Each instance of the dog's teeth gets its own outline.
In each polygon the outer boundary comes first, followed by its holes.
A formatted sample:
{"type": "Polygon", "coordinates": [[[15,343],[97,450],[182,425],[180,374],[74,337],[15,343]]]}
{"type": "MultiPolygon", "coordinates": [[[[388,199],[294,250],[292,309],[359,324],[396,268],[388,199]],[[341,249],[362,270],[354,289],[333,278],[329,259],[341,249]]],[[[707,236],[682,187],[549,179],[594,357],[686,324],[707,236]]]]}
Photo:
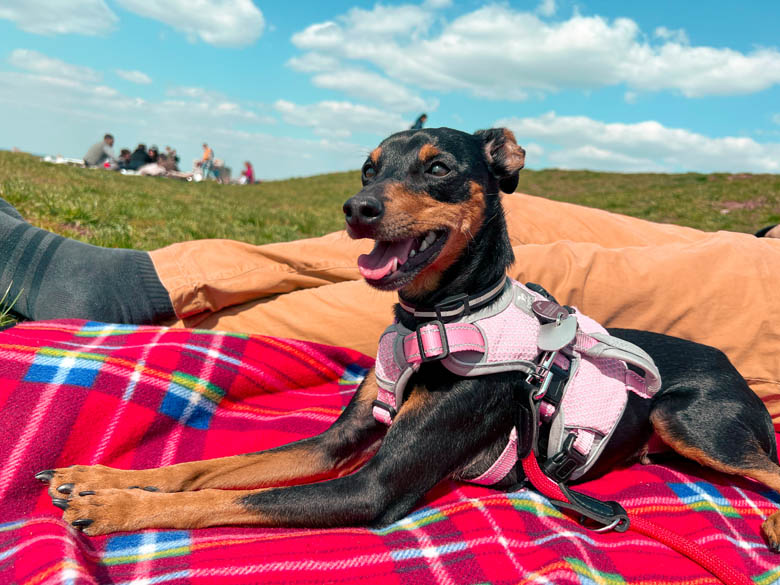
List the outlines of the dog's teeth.
{"type": "Polygon", "coordinates": [[[416,250],[412,249],[409,254],[409,256],[410,258],[415,256],[417,252],[416,250]]]}
{"type": "Polygon", "coordinates": [[[427,237],[421,244],[419,250],[419,252],[422,252],[428,248],[430,244],[429,244],[427,237]]]}
{"type": "Polygon", "coordinates": [[[393,258],[392,269],[392,271],[396,271],[398,268],[398,258],[396,257],[397,258],[393,258]]]}
{"type": "Polygon", "coordinates": [[[426,235],[424,242],[428,245],[432,244],[435,240],[436,236],[435,232],[431,231],[426,235]]]}

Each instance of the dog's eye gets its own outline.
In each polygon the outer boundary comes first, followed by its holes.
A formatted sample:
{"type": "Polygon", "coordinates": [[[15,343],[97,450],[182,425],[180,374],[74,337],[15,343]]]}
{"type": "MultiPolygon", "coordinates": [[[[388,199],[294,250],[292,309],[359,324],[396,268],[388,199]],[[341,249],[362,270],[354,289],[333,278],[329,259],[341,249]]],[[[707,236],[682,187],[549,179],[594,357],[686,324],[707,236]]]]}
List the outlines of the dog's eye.
{"type": "Polygon", "coordinates": [[[435,162],[430,166],[426,172],[433,175],[438,177],[442,177],[448,174],[450,170],[447,166],[440,162],[435,162]]]}
{"type": "Polygon", "coordinates": [[[365,164],[362,170],[363,175],[366,179],[370,179],[376,176],[377,172],[374,166],[370,164],[365,164]]]}

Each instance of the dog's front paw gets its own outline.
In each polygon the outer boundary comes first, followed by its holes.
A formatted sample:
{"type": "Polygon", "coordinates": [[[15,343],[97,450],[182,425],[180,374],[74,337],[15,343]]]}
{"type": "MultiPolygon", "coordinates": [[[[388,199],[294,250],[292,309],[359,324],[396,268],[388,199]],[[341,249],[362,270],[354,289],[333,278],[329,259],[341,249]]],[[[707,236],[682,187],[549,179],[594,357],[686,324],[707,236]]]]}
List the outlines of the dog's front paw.
{"type": "Polygon", "coordinates": [[[115,489],[106,489],[97,491],[86,490],[74,495],[68,500],[63,516],[65,521],[90,536],[95,536],[116,532],[136,530],[144,528],[143,519],[148,512],[149,504],[144,498],[153,495],[141,490],[115,489]]]}
{"type": "Polygon", "coordinates": [[[157,486],[145,485],[144,478],[137,472],[115,469],[100,465],[90,466],[76,465],[69,467],[42,471],[36,474],[35,478],[49,484],[48,492],[54,504],[63,509],[70,498],[75,494],[106,489],[139,487],[151,491],[158,491],[157,486]]]}
{"type": "Polygon", "coordinates": [[[769,547],[773,552],[780,553],[780,512],[777,512],[772,515],[763,523],[761,528],[763,534],[767,540],[769,547]]]}

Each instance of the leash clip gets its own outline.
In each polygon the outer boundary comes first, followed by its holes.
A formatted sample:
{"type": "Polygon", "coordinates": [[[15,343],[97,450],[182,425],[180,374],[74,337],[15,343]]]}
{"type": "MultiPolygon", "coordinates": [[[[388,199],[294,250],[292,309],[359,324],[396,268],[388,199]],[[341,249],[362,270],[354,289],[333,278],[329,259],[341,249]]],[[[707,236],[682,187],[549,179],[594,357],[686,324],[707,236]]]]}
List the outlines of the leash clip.
{"type": "Polygon", "coordinates": [[[526,382],[536,387],[533,393],[534,400],[540,400],[546,393],[552,380],[551,371],[553,363],[559,352],[557,349],[553,351],[543,352],[541,361],[537,366],[536,371],[529,374],[526,378],[526,382]]]}
{"type": "Polygon", "coordinates": [[[587,527],[586,520],[590,520],[600,525],[598,528],[590,528],[595,532],[605,532],[611,530],[618,532],[624,532],[629,529],[630,521],[626,511],[617,501],[603,501],[579,492],[570,489],[563,485],[559,484],[560,488],[569,501],[550,500],[555,506],[576,512],[580,515],[580,524],[587,527]]]}

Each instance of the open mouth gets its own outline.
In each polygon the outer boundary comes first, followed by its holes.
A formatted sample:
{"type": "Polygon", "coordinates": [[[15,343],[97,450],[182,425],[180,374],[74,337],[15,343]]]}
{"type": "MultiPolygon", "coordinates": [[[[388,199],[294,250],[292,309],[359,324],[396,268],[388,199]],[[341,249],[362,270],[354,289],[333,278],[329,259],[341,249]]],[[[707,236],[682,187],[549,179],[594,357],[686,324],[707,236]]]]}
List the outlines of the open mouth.
{"type": "Polygon", "coordinates": [[[372,286],[384,290],[393,290],[398,289],[412,281],[423,269],[431,264],[436,258],[446,242],[447,230],[431,230],[420,236],[391,241],[385,241],[377,240],[373,249],[369,254],[361,255],[358,259],[359,270],[364,279],[372,286]]]}

